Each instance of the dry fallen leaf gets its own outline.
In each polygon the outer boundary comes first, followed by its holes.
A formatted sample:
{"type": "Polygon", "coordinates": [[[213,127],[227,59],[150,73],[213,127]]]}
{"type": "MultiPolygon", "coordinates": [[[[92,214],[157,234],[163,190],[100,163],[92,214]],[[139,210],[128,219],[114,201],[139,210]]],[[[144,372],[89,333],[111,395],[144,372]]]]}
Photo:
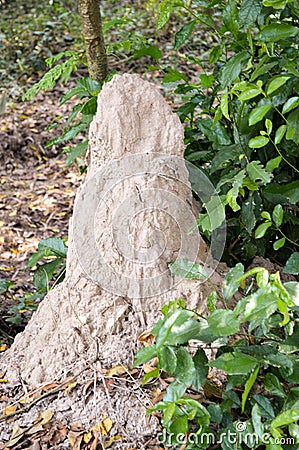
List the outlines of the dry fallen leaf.
{"type": "Polygon", "coordinates": [[[17,409],[17,405],[9,405],[7,406],[3,409],[4,416],[5,415],[7,415],[12,413],[16,411],[17,409]]]}
{"type": "Polygon", "coordinates": [[[80,450],[81,443],[83,439],[83,437],[84,431],[74,431],[70,430],[67,436],[71,446],[73,450],[80,450]]]}
{"type": "Polygon", "coordinates": [[[157,367],[157,366],[150,364],[146,363],[148,364],[144,364],[142,367],[142,368],[145,373],[149,373],[156,369],[157,367]]]}
{"type": "Polygon", "coordinates": [[[119,376],[129,372],[129,368],[123,365],[116,365],[107,370],[105,376],[119,376]]]}
{"type": "Polygon", "coordinates": [[[34,424],[40,424],[42,425],[48,423],[52,418],[54,414],[54,412],[50,410],[43,410],[34,421],[34,424]]]}
{"type": "Polygon", "coordinates": [[[56,445],[60,443],[61,442],[63,442],[67,434],[67,427],[60,422],[56,425],[54,432],[54,436],[52,438],[51,443],[54,445],[56,445]]]}
{"type": "Polygon", "coordinates": [[[122,436],[118,435],[114,435],[116,436],[112,436],[106,443],[105,441],[105,448],[109,448],[115,441],[122,439],[122,436]]]}
{"type": "Polygon", "coordinates": [[[103,420],[95,425],[95,426],[91,428],[91,431],[95,430],[96,431],[100,431],[102,435],[107,435],[111,429],[113,425],[113,423],[111,419],[109,418],[103,418],[103,420]]]}
{"type": "Polygon", "coordinates": [[[0,346],[0,352],[2,352],[6,350],[7,348],[7,344],[3,344],[1,345],[0,346]]]}
{"type": "Polygon", "coordinates": [[[24,435],[27,429],[19,427],[18,423],[15,423],[13,427],[12,434],[9,441],[6,444],[7,447],[13,447],[24,435]]]}
{"type": "Polygon", "coordinates": [[[64,392],[66,393],[64,394],[67,394],[73,389],[77,386],[77,382],[72,382],[74,383],[69,383],[67,387],[64,392]]]}
{"type": "Polygon", "coordinates": [[[88,441],[90,441],[92,437],[92,433],[90,432],[86,432],[88,433],[84,433],[83,439],[86,444],[90,442],[88,441]]]}
{"type": "Polygon", "coordinates": [[[151,331],[147,330],[145,331],[139,335],[138,340],[140,342],[145,346],[149,346],[153,344],[155,341],[155,336],[151,334],[151,331]]]}
{"type": "Polygon", "coordinates": [[[161,391],[158,387],[158,389],[152,392],[153,397],[152,404],[154,405],[159,402],[162,401],[165,394],[165,391],[161,391]]]}

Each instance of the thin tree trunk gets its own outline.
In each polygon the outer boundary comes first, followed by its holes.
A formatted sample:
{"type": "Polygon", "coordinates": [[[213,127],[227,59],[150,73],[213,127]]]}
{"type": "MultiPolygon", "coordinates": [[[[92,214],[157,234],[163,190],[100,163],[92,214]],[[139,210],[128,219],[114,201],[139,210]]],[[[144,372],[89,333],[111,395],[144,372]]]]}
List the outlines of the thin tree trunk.
{"type": "Polygon", "coordinates": [[[91,78],[101,82],[104,80],[107,75],[108,71],[107,54],[106,56],[102,27],[100,8],[100,0],[78,0],[78,9],[82,23],[82,33],[85,39],[88,68],[89,74],[91,78]]]}

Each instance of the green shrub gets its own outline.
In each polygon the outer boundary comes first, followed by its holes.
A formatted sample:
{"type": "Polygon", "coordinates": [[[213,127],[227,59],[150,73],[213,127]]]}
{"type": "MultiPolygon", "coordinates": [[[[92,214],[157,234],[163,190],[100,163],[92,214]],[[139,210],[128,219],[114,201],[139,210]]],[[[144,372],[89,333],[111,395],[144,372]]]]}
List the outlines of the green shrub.
{"type": "Polygon", "coordinates": [[[144,364],[156,356],[158,360],[157,368],[144,376],[143,384],[164,372],[175,379],[168,385],[163,399],[148,410],[148,414],[159,410],[162,414],[161,420],[164,430],[162,440],[166,448],[179,449],[184,441],[186,450],[195,449],[220,448],[227,450],[250,448],[265,448],[269,450],[298,449],[299,390],[299,283],[294,282],[282,283],[278,273],[271,276],[265,268],[257,267],[245,273],[243,265],[238,263],[225,277],[221,293],[215,292],[209,297],[210,312],[206,318],[185,308],[185,301],[180,299],[162,307],[163,318],[157,322],[152,331],[156,343],[142,349],[137,353],[135,365],[144,364]],[[227,303],[242,285],[243,297],[232,310],[228,309],[227,303]],[[222,388],[218,387],[208,375],[210,368],[216,368],[222,377],[222,388]],[[222,309],[216,309],[215,304],[217,297],[222,303],[222,309]],[[255,289],[252,281],[255,276],[255,289]]]}
{"type": "MultiPolygon", "coordinates": [[[[162,28],[169,19],[172,10],[180,9],[184,12],[186,24],[175,34],[174,47],[189,61],[198,65],[199,75],[197,84],[190,83],[187,76],[171,68],[163,79],[166,86],[176,85],[175,92],[182,96],[183,103],[177,111],[181,119],[186,125],[186,159],[199,166],[212,181],[226,208],[228,231],[228,242],[225,258],[230,265],[237,260],[248,262],[256,255],[267,256],[284,264],[298,246],[298,216],[296,218],[299,186],[296,158],[299,153],[299,96],[298,46],[299,40],[299,1],[288,0],[196,1],[165,1],[160,2],[157,27],[162,28]],[[195,37],[200,25],[215,40],[203,57],[200,53],[196,56],[186,44],[191,35],[195,37]]],[[[198,225],[208,240],[211,232],[208,216],[203,209],[199,217],[198,225]]]]}

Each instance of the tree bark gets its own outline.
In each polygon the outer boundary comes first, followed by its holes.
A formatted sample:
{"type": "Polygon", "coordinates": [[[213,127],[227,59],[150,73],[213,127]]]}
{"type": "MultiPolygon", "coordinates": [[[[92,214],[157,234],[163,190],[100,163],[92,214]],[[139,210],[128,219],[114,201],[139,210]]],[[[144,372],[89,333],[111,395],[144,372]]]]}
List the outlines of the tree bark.
{"type": "Polygon", "coordinates": [[[82,23],[82,33],[85,39],[88,69],[90,77],[100,82],[104,80],[107,75],[108,71],[107,55],[106,54],[102,29],[102,25],[100,9],[100,0],[78,0],[78,9],[82,23]]]}

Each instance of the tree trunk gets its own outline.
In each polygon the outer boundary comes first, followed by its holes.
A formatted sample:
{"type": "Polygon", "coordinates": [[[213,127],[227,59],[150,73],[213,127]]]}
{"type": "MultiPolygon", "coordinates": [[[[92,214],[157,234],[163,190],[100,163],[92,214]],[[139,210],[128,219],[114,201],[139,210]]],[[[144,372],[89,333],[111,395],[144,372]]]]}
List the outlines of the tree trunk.
{"type": "Polygon", "coordinates": [[[78,0],[78,9],[82,23],[82,33],[85,39],[88,68],[89,74],[91,78],[101,82],[104,80],[107,75],[108,71],[107,54],[106,56],[102,27],[100,8],[100,0],[78,0]]]}

